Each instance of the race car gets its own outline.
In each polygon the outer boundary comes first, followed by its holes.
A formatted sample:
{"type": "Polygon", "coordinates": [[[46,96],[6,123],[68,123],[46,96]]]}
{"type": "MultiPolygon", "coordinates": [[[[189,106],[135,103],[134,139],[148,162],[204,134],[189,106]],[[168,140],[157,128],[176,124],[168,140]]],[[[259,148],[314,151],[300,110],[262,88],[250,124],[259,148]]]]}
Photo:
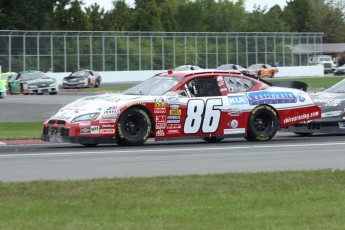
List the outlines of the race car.
{"type": "Polygon", "coordinates": [[[333,76],[340,76],[345,75],[345,64],[341,66],[340,66],[334,70],[333,74],[335,75],[333,76]]]}
{"type": "Polygon", "coordinates": [[[49,77],[44,73],[40,71],[36,70],[26,70],[15,74],[9,78],[7,83],[8,85],[8,90],[10,94],[22,94],[26,95],[31,94],[37,94],[41,95],[45,93],[48,93],[52,95],[57,94],[58,90],[58,84],[54,78],[49,77]]]}
{"type": "Polygon", "coordinates": [[[0,98],[4,98],[6,95],[6,93],[7,89],[5,84],[1,81],[0,82],[0,98]]]}
{"type": "Polygon", "coordinates": [[[17,73],[15,72],[7,72],[3,73],[0,73],[0,82],[4,83],[4,85],[7,85],[7,82],[8,78],[9,78],[15,74],[17,73]]]}
{"type": "Polygon", "coordinates": [[[279,72],[278,68],[272,66],[268,64],[253,64],[247,68],[249,73],[252,74],[257,75],[255,76],[266,78],[264,77],[274,78],[275,74],[279,72]]]}
{"type": "Polygon", "coordinates": [[[315,103],[320,106],[321,110],[321,119],[317,119],[293,125],[294,126],[284,127],[281,131],[293,132],[299,135],[304,136],[308,136],[314,133],[335,134],[345,134],[345,78],[343,80],[334,85],[326,90],[322,92],[315,93],[311,93],[310,95],[315,103]]]}
{"type": "Polygon", "coordinates": [[[126,146],[141,145],[151,136],[157,141],[170,140],[193,139],[198,138],[210,142],[216,142],[225,138],[238,137],[243,137],[250,141],[267,141],[274,137],[279,127],[291,125],[313,119],[320,118],[320,108],[314,103],[306,92],[297,89],[271,86],[259,78],[233,71],[210,71],[182,72],[169,70],[168,72],[158,74],[147,80],[121,93],[90,96],[79,99],[63,107],[44,123],[41,139],[48,142],[64,142],[77,143],[87,146],[93,146],[103,143],[115,143],[126,146]]]}
{"type": "Polygon", "coordinates": [[[78,70],[73,72],[68,76],[63,79],[63,87],[64,89],[71,88],[82,88],[95,87],[99,87],[101,83],[102,79],[99,73],[92,70],[87,69],[85,70],[78,70]]]}
{"type": "Polygon", "coordinates": [[[248,73],[248,70],[245,68],[239,65],[235,64],[224,64],[219,66],[215,69],[220,70],[236,70],[242,73],[248,73]]]}

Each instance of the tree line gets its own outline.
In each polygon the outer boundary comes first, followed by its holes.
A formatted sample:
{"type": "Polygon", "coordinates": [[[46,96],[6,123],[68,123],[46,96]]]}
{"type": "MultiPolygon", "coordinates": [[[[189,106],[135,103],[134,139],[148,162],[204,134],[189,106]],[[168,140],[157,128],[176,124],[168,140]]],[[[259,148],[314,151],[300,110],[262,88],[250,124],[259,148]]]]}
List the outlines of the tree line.
{"type": "Polygon", "coordinates": [[[124,0],[114,0],[112,9],[105,10],[95,3],[87,8],[82,0],[0,0],[0,30],[46,30],[79,31],[149,31],[172,32],[324,32],[323,42],[328,43],[345,42],[345,3],[341,0],[286,0],[287,4],[283,10],[278,4],[270,8],[255,6],[253,12],[245,12],[245,0],[135,0],[134,6],[128,6],[124,0]]]}

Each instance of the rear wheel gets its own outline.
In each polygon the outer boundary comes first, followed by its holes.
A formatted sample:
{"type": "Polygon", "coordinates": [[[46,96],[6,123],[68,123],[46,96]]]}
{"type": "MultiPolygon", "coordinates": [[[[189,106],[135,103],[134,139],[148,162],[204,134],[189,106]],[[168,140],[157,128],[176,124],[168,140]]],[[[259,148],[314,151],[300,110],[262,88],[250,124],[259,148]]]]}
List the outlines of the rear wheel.
{"type": "Polygon", "coordinates": [[[100,83],[99,79],[97,79],[95,85],[93,86],[97,88],[98,86],[99,88],[100,83]]]}
{"type": "Polygon", "coordinates": [[[119,145],[125,146],[129,145],[130,146],[141,145],[148,139],[151,129],[151,121],[147,113],[142,109],[133,107],[135,108],[130,108],[124,111],[119,119],[117,126],[117,141],[119,145]]]}
{"type": "Polygon", "coordinates": [[[272,70],[270,77],[268,78],[274,78],[274,72],[272,70]]]}
{"type": "Polygon", "coordinates": [[[278,129],[279,123],[276,111],[271,108],[270,106],[264,105],[260,105],[255,108],[250,115],[248,121],[248,129],[246,139],[250,141],[267,141],[271,139],[276,133],[278,129]]]}

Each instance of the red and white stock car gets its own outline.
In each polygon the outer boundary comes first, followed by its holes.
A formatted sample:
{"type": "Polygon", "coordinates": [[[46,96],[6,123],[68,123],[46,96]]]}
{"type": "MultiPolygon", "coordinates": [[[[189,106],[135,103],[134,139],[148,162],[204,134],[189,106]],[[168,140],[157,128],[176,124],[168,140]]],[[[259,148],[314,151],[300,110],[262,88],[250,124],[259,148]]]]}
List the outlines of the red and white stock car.
{"type": "Polygon", "coordinates": [[[117,143],[121,145],[142,145],[149,137],[153,137],[156,141],[193,138],[199,138],[209,142],[216,142],[225,138],[238,137],[243,137],[250,141],[268,141],[274,136],[279,128],[319,118],[321,115],[320,108],[314,103],[306,92],[297,89],[271,86],[266,82],[238,72],[213,70],[215,71],[185,72],[177,72],[169,71],[155,76],[119,94],[103,94],[81,98],[65,106],[44,123],[42,141],[79,143],[88,146],[94,146],[101,143],[117,143]]]}

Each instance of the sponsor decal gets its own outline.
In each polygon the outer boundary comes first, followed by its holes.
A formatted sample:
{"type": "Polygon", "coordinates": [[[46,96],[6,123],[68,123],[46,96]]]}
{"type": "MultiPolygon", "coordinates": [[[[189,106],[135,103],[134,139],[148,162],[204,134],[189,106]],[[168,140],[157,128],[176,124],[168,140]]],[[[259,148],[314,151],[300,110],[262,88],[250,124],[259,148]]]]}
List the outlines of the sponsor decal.
{"type": "Polygon", "coordinates": [[[240,109],[238,108],[231,108],[233,109],[229,109],[228,114],[230,116],[239,116],[244,112],[240,109]]]}
{"type": "Polygon", "coordinates": [[[156,102],[154,103],[154,107],[162,108],[160,107],[166,107],[166,103],[164,102],[156,102]]]}
{"type": "Polygon", "coordinates": [[[105,114],[101,116],[103,117],[101,118],[108,119],[116,119],[118,115],[119,114],[105,114]]]}
{"type": "Polygon", "coordinates": [[[170,105],[170,108],[173,109],[179,109],[180,107],[181,106],[177,104],[174,104],[170,105]]]}
{"type": "Polygon", "coordinates": [[[111,109],[113,110],[108,110],[104,111],[104,114],[116,114],[120,113],[120,110],[118,109],[111,109]]]}
{"type": "Polygon", "coordinates": [[[325,118],[327,117],[331,117],[340,116],[345,113],[342,111],[330,111],[322,113],[321,117],[325,118]]]}
{"type": "Polygon", "coordinates": [[[248,104],[248,100],[246,96],[244,95],[231,95],[229,96],[228,97],[229,103],[232,105],[239,105],[248,104]]]}
{"type": "Polygon", "coordinates": [[[154,108],[154,113],[159,114],[165,114],[166,112],[166,108],[154,108]]]}
{"type": "Polygon", "coordinates": [[[270,104],[275,104],[292,103],[296,103],[297,101],[297,99],[295,95],[291,92],[250,92],[252,93],[248,93],[249,103],[251,105],[270,104]]]}
{"type": "Polygon", "coordinates": [[[298,92],[298,99],[300,102],[304,102],[306,99],[304,94],[306,94],[304,92],[300,92],[299,94],[298,92]]]}
{"type": "Polygon", "coordinates": [[[100,130],[100,127],[98,126],[91,126],[91,134],[99,134],[100,130]]]}
{"type": "Polygon", "coordinates": [[[116,119],[103,119],[99,120],[100,125],[101,124],[110,123],[115,123],[116,121],[116,119]]]}
{"type": "Polygon", "coordinates": [[[180,122],[180,120],[167,120],[167,123],[170,124],[179,124],[180,122]]]}
{"type": "Polygon", "coordinates": [[[320,98],[322,99],[318,98],[320,99],[313,99],[313,101],[319,104],[321,104],[321,103],[325,105],[323,106],[337,106],[342,103],[345,99],[345,98],[343,99],[337,98],[339,99],[333,98],[335,99],[330,99],[320,98]]]}
{"type": "Polygon", "coordinates": [[[114,128],[115,126],[115,124],[104,124],[100,127],[105,128],[114,128]]]}
{"type": "Polygon", "coordinates": [[[179,102],[179,98],[177,97],[167,97],[166,100],[167,103],[170,104],[177,104],[179,102]]]}
{"type": "Polygon", "coordinates": [[[100,134],[114,134],[115,133],[115,129],[100,129],[100,134]]]}
{"type": "Polygon", "coordinates": [[[309,114],[301,114],[296,116],[290,117],[285,118],[283,121],[284,124],[292,122],[300,121],[300,122],[304,120],[309,120],[311,118],[317,117],[319,116],[319,112],[313,112],[309,114]]]}
{"type": "Polygon", "coordinates": [[[90,134],[91,130],[90,131],[90,127],[81,127],[80,130],[80,134],[90,134]]]}
{"type": "Polygon", "coordinates": [[[167,127],[167,129],[181,129],[181,124],[168,124],[167,127]]]}
{"type": "Polygon", "coordinates": [[[113,107],[108,107],[107,110],[117,110],[119,108],[116,106],[111,106],[113,107]]]}
{"type": "Polygon", "coordinates": [[[340,129],[345,129],[345,122],[338,122],[338,125],[340,129]]]}
{"type": "Polygon", "coordinates": [[[156,122],[161,122],[165,123],[167,121],[166,116],[167,115],[157,115],[155,121],[156,122]]]}
{"type": "Polygon", "coordinates": [[[179,134],[180,132],[180,130],[168,130],[167,134],[179,134]]]}
{"type": "Polygon", "coordinates": [[[231,134],[240,134],[245,133],[245,128],[237,128],[235,129],[224,129],[224,135],[231,134]]]}
{"type": "Polygon", "coordinates": [[[227,88],[221,88],[220,91],[222,92],[227,91],[227,88]]]}
{"type": "Polygon", "coordinates": [[[170,115],[181,115],[181,109],[170,109],[170,115]]]}
{"type": "Polygon", "coordinates": [[[230,123],[231,127],[234,129],[236,129],[238,126],[238,121],[236,120],[232,120],[230,123]]]}
{"type": "Polygon", "coordinates": [[[168,116],[168,119],[173,120],[178,120],[182,117],[178,116],[168,116]]]}
{"type": "Polygon", "coordinates": [[[159,129],[159,130],[156,131],[156,136],[165,136],[165,134],[164,130],[159,129]]]}
{"type": "Polygon", "coordinates": [[[167,125],[167,123],[156,123],[155,129],[165,129],[167,125]]]}

